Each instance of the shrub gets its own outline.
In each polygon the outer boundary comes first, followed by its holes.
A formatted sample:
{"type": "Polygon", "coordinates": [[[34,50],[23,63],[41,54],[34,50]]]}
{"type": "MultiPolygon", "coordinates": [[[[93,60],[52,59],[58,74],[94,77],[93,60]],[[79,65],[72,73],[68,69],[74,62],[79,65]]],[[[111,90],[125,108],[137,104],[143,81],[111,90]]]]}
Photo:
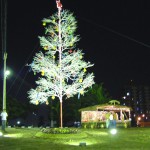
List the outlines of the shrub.
{"type": "Polygon", "coordinates": [[[79,132],[79,130],[75,128],[44,128],[40,130],[44,133],[51,134],[74,134],[79,132]]]}
{"type": "Polygon", "coordinates": [[[93,129],[98,128],[105,128],[106,127],[106,123],[104,122],[85,122],[81,124],[82,126],[80,127],[85,128],[89,128],[93,129]]]}

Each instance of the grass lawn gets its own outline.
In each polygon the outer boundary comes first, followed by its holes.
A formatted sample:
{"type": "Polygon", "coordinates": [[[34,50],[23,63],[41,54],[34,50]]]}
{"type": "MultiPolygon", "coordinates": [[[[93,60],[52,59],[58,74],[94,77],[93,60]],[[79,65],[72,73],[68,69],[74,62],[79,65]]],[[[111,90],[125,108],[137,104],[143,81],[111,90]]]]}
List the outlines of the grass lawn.
{"type": "Polygon", "coordinates": [[[39,128],[7,128],[4,136],[0,138],[0,150],[150,150],[150,128],[132,128],[122,129],[124,128],[117,129],[117,133],[114,135],[110,134],[109,130],[107,129],[79,129],[79,133],[75,134],[46,134],[41,132],[39,128]],[[80,141],[81,142],[86,142],[86,146],[79,146],[80,141]]]}

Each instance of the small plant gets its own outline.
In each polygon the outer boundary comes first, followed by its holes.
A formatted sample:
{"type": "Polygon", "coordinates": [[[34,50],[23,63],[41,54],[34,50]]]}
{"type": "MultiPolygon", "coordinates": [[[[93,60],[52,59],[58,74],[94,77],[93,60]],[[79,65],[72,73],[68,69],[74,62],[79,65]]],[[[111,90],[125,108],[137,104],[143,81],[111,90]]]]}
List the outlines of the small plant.
{"type": "Polygon", "coordinates": [[[85,124],[87,123],[83,124],[83,128],[87,128],[87,124],[85,124]]]}
{"type": "Polygon", "coordinates": [[[127,129],[127,125],[128,126],[126,122],[124,124],[125,129],[126,127],[127,129]]]}
{"type": "Polygon", "coordinates": [[[101,128],[104,128],[104,124],[101,124],[101,128]]]}
{"type": "Polygon", "coordinates": [[[90,127],[93,129],[94,127],[94,123],[91,123],[90,127]]]}

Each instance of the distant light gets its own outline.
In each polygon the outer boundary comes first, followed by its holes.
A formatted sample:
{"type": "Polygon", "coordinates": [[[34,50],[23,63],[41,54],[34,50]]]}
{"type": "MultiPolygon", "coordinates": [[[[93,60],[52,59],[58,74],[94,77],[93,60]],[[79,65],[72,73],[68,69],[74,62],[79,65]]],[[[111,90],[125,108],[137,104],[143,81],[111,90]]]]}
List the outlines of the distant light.
{"type": "Polygon", "coordinates": [[[138,117],[138,120],[141,120],[141,117],[138,117]]]}
{"type": "Polygon", "coordinates": [[[33,111],[33,115],[37,115],[34,113],[33,111]]]}
{"type": "Polygon", "coordinates": [[[17,121],[17,124],[20,124],[20,121],[17,121]]]}
{"type": "Polygon", "coordinates": [[[126,99],[126,96],[124,96],[123,99],[126,99]]]}
{"type": "Polygon", "coordinates": [[[145,117],[145,114],[143,114],[142,117],[145,117]]]}
{"type": "Polygon", "coordinates": [[[117,130],[115,129],[111,129],[110,132],[111,134],[115,135],[117,132],[117,130]]]}
{"type": "Polygon", "coordinates": [[[128,97],[130,95],[128,91],[127,94],[128,97]]]}

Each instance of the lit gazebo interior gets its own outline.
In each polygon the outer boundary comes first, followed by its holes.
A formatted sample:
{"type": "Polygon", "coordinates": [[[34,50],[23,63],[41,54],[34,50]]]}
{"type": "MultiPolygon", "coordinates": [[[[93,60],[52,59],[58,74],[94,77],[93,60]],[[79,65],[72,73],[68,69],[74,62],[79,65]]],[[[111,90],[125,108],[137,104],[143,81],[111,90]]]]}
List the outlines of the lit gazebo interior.
{"type": "Polygon", "coordinates": [[[116,116],[115,120],[116,119],[117,124],[122,123],[126,123],[130,124],[131,120],[130,115],[131,117],[131,110],[133,110],[129,107],[122,105],[120,105],[120,102],[116,100],[110,100],[112,101],[108,101],[110,102],[105,104],[100,105],[96,105],[80,109],[79,111],[81,112],[81,124],[86,123],[97,122],[101,122],[105,123],[108,118],[109,120],[109,116],[112,111],[113,114],[114,112],[116,116]]]}

